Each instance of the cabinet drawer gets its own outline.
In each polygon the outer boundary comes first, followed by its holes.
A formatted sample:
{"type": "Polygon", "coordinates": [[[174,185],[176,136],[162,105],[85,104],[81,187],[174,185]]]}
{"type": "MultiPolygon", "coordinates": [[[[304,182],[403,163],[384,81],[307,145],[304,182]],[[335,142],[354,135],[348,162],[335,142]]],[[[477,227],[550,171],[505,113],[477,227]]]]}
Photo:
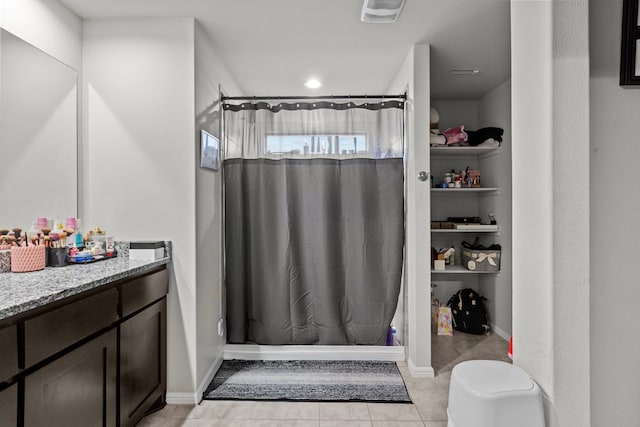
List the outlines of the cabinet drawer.
{"type": "Polygon", "coordinates": [[[13,325],[0,329],[0,383],[8,379],[12,376],[18,373],[18,350],[17,329],[15,325],[13,325]]]}
{"type": "Polygon", "coordinates": [[[116,289],[110,289],[55,309],[33,318],[25,321],[25,365],[28,367],[44,359],[90,335],[114,323],[118,320],[117,306],[118,294],[116,289]]]}
{"type": "Polygon", "coordinates": [[[166,268],[162,270],[139,278],[122,285],[121,292],[121,296],[122,316],[124,317],[149,304],[165,296],[168,292],[168,272],[166,268]]]}

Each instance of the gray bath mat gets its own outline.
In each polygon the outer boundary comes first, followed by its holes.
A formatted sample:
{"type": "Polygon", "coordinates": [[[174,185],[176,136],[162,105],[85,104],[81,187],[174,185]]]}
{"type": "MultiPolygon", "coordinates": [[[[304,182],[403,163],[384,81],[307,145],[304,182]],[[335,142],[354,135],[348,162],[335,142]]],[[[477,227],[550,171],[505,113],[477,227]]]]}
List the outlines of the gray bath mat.
{"type": "Polygon", "coordinates": [[[399,370],[394,362],[364,361],[255,361],[225,360],[204,394],[204,399],[213,400],[275,400],[298,401],[357,401],[380,402],[411,402],[399,370]]]}

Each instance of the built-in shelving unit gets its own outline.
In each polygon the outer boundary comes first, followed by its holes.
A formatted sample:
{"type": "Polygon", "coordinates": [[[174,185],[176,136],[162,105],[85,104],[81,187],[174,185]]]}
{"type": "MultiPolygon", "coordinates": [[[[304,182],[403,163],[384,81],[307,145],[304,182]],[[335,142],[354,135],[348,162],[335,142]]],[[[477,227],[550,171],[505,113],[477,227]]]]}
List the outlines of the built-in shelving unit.
{"type": "MultiPolygon", "coordinates": [[[[434,177],[434,186],[431,190],[432,221],[443,221],[452,216],[480,216],[484,222],[488,221],[487,213],[481,207],[485,195],[492,196],[500,194],[499,182],[492,181],[490,177],[481,182],[484,186],[477,187],[445,188],[439,187],[445,173],[456,171],[466,168],[480,170],[481,160],[499,153],[500,147],[445,147],[430,147],[431,161],[431,172],[434,177]]],[[[457,250],[456,262],[453,266],[447,265],[445,270],[432,270],[432,275],[454,274],[459,275],[497,274],[499,271],[488,271],[468,270],[462,263],[460,257],[460,241],[465,240],[471,242],[474,235],[479,237],[488,244],[495,243],[500,230],[499,229],[431,229],[431,238],[432,244],[437,249],[444,247],[452,246],[457,250]]]]}
{"type": "MultiPolygon", "coordinates": [[[[429,193],[429,206],[431,225],[429,236],[431,252],[443,252],[450,256],[449,248],[455,249],[454,260],[447,259],[442,270],[442,263],[437,263],[438,271],[432,265],[429,273],[431,296],[444,306],[456,292],[463,289],[473,289],[484,297],[484,306],[488,313],[492,331],[508,341],[512,330],[512,197],[511,84],[507,81],[480,99],[432,99],[430,105],[433,110],[429,126],[443,134],[462,125],[472,144],[483,134],[476,132],[491,127],[502,130],[501,136],[483,146],[454,146],[438,145],[428,148],[429,155],[428,170],[431,177],[431,187],[429,193]],[[469,182],[461,183],[463,188],[442,188],[442,183],[458,175],[462,178],[462,171],[468,172],[477,188],[464,186],[469,182]],[[498,244],[501,249],[499,260],[495,251],[491,256],[494,262],[488,261],[489,252],[482,250],[470,254],[465,248],[472,247],[497,249],[498,244]],[[490,224],[494,218],[498,226],[490,227],[457,226],[450,223],[463,222],[474,223],[479,217],[482,224],[490,224]],[[468,264],[469,259],[475,259],[476,265],[468,264]]],[[[463,346],[456,347],[455,339],[443,338],[433,334],[432,347],[446,346],[447,350],[452,346],[463,352],[463,346]]],[[[443,364],[454,363],[454,357],[443,364]]]]}

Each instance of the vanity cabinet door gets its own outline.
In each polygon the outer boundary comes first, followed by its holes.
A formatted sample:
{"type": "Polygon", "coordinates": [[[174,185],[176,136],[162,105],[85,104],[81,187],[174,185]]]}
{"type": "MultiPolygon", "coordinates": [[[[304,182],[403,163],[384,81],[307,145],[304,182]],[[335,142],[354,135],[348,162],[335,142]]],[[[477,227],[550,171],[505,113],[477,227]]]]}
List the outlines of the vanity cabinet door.
{"type": "Polygon", "coordinates": [[[18,373],[18,344],[17,329],[15,325],[11,325],[0,329],[0,383],[5,382],[18,373]]]}
{"type": "Polygon", "coordinates": [[[17,426],[17,421],[18,402],[17,395],[17,386],[15,383],[14,385],[4,390],[0,391],[0,426],[17,426]]]}
{"type": "Polygon", "coordinates": [[[165,401],[166,385],[166,297],[120,324],[120,426],[134,426],[154,404],[162,405],[165,401]]]}
{"type": "Polygon", "coordinates": [[[79,425],[86,427],[97,426],[116,426],[117,335],[116,330],[112,329],[65,355],[53,361],[25,378],[24,426],[32,426],[65,427],[79,425]]]}

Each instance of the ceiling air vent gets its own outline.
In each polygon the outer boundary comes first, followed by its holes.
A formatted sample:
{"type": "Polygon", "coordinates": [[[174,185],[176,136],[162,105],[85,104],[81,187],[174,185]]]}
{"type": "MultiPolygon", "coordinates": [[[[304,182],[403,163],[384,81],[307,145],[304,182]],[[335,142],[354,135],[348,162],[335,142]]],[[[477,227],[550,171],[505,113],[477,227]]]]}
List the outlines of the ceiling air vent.
{"type": "Polygon", "coordinates": [[[369,23],[391,23],[397,20],[402,10],[405,0],[364,0],[361,15],[361,21],[369,23]]]}

